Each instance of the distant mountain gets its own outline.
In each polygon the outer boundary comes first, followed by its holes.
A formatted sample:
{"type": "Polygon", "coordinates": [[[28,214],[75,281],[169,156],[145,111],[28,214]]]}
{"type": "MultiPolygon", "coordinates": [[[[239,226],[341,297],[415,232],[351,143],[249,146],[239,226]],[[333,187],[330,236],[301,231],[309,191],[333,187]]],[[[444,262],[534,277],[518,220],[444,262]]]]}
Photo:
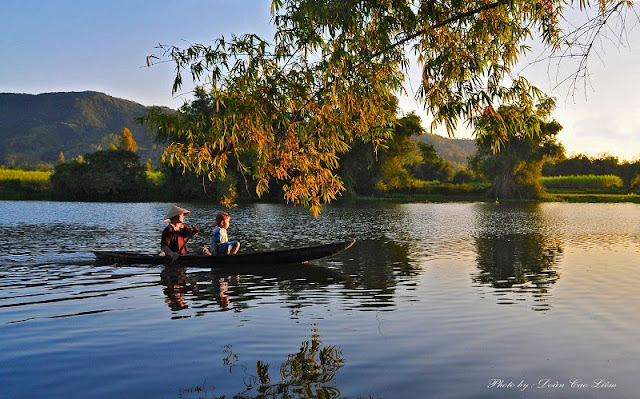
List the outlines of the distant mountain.
{"type": "Polygon", "coordinates": [[[143,161],[147,158],[156,160],[161,150],[155,146],[148,129],[135,123],[136,118],[145,114],[149,108],[134,102],[109,96],[103,93],[87,91],[37,94],[39,95],[0,93],[0,139],[2,143],[0,147],[0,164],[8,166],[39,163],[48,163],[55,164],[58,160],[61,151],[67,160],[101,149],[107,149],[110,142],[117,140],[123,128],[127,127],[132,133],[139,147],[138,153],[143,161]]]}
{"type": "MultiPolygon", "coordinates": [[[[0,93],[0,165],[9,166],[40,163],[56,164],[61,151],[67,160],[101,149],[108,149],[110,142],[117,142],[117,138],[124,127],[130,128],[139,147],[138,154],[143,161],[150,157],[156,163],[162,150],[155,145],[148,129],[135,123],[136,118],[145,114],[149,108],[131,101],[114,97],[98,92],[86,91],[37,94],[39,95],[0,93]]],[[[466,166],[468,156],[475,152],[475,141],[468,139],[451,139],[436,135],[425,134],[416,139],[432,144],[441,157],[461,167],[466,166]]]]}
{"type": "Polygon", "coordinates": [[[467,166],[468,157],[472,155],[476,152],[476,145],[474,139],[452,139],[434,134],[424,134],[416,138],[418,141],[422,141],[433,145],[440,157],[452,163],[459,168],[467,166]]]}

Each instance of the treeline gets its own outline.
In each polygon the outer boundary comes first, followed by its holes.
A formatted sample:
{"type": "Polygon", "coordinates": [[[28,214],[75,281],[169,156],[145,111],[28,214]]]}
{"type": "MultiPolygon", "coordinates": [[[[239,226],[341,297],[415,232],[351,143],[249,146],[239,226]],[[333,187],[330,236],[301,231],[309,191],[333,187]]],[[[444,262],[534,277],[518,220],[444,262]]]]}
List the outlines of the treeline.
{"type": "Polygon", "coordinates": [[[351,150],[341,156],[338,174],[345,182],[345,196],[373,196],[391,193],[417,194],[467,194],[478,195],[486,191],[487,185],[479,178],[468,170],[461,170],[439,156],[433,145],[415,139],[425,133],[418,116],[412,113],[399,119],[394,127],[392,137],[377,148],[373,143],[358,141],[352,144],[351,150]]]}
{"type": "Polygon", "coordinates": [[[611,175],[619,177],[622,181],[623,188],[628,191],[632,191],[640,187],[640,159],[633,162],[624,161],[622,163],[617,157],[609,155],[604,155],[598,158],[589,157],[583,154],[573,156],[558,161],[546,163],[543,168],[543,176],[586,176],[590,175],[599,176],[611,175]]]}
{"type": "MultiPolygon", "coordinates": [[[[244,179],[240,173],[230,173],[223,179],[211,179],[164,163],[157,170],[153,170],[148,162],[143,164],[135,152],[122,148],[113,148],[88,154],[81,158],[58,163],[50,179],[50,189],[53,199],[92,201],[152,201],[219,200],[230,191],[234,191],[236,201],[257,201],[253,183],[244,179]]],[[[468,170],[454,171],[450,163],[437,155],[432,145],[413,140],[421,131],[419,120],[414,114],[400,119],[393,138],[386,143],[385,148],[376,149],[372,143],[355,143],[350,151],[343,155],[338,173],[346,185],[345,197],[376,196],[401,193],[406,194],[470,195],[478,197],[489,194],[491,185],[485,178],[468,170]]],[[[632,192],[640,190],[640,162],[619,162],[616,157],[591,158],[581,155],[545,164],[543,170],[544,176],[583,176],[566,179],[543,178],[541,182],[547,188],[561,187],[582,188],[605,186],[618,187],[622,185],[620,192],[632,192]]],[[[268,193],[261,199],[269,201],[282,201],[282,188],[274,183],[268,193]]]]}
{"type": "MultiPolygon", "coordinates": [[[[51,176],[50,187],[52,198],[58,200],[103,201],[136,201],[219,200],[230,195],[237,202],[258,200],[255,190],[256,184],[251,178],[239,172],[237,165],[230,165],[226,176],[202,176],[164,162],[155,171],[149,161],[143,164],[135,151],[137,146],[128,129],[123,129],[119,142],[108,149],[93,152],[67,162],[62,155],[51,176]]],[[[346,189],[343,197],[373,196],[391,193],[452,194],[482,194],[487,188],[473,174],[465,170],[456,170],[451,163],[440,157],[432,145],[414,139],[424,133],[419,117],[413,113],[399,119],[389,139],[376,147],[373,143],[355,142],[347,153],[341,155],[340,166],[337,172],[344,182],[346,189]]],[[[270,184],[269,191],[259,199],[270,201],[283,201],[282,183],[275,181],[270,184]]]]}
{"type": "MultiPolygon", "coordinates": [[[[543,125],[542,132],[547,132],[546,147],[529,142],[530,138],[515,139],[498,154],[492,154],[489,144],[478,143],[478,148],[483,150],[470,159],[470,168],[463,170],[440,157],[432,145],[416,139],[424,134],[420,118],[413,113],[398,119],[389,138],[383,143],[356,141],[346,153],[340,155],[340,165],[337,171],[345,186],[343,198],[387,196],[396,194],[451,195],[472,197],[477,200],[484,197],[509,198],[496,190],[499,186],[492,176],[512,175],[515,180],[512,188],[520,198],[540,197],[539,191],[564,185],[568,188],[585,188],[594,184],[601,186],[603,181],[615,181],[608,186],[619,188],[617,192],[633,192],[640,189],[640,162],[621,162],[615,157],[590,158],[582,154],[569,158],[552,155],[561,153],[561,146],[548,138],[555,137],[560,127],[551,123],[543,125]],[[537,173],[530,173],[540,167],[544,176],[575,176],[593,175],[601,178],[554,178],[540,179],[537,173]],[[525,161],[528,167],[519,167],[525,161]]],[[[21,190],[24,199],[47,198],[58,200],[100,201],[219,201],[229,197],[238,202],[262,200],[271,201],[284,201],[282,182],[271,181],[269,191],[259,199],[256,194],[256,182],[231,160],[226,176],[202,176],[183,168],[162,163],[155,170],[149,158],[143,163],[136,153],[138,147],[129,130],[125,128],[107,150],[100,150],[66,162],[62,153],[49,180],[39,176],[36,183],[18,175],[5,173],[8,178],[0,179],[0,189],[14,199],[21,190]]]]}

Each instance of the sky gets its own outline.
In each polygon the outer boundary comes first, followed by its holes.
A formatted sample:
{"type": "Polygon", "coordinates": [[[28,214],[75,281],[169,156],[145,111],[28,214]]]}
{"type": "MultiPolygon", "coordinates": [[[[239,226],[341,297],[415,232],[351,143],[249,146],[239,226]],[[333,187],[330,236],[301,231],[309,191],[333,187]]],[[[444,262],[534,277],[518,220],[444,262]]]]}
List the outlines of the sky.
{"type": "MultiPolygon", "coordinates": [[[[190,43],[209,43],[223,35],[255,33],[267,38],[273,37],[270,12],[271,0],[133,0],[86,1],[74,0],[43,1],[39,0],[0,0],[3,11],[0,15],[0,93],[41,93],[92,90],[147,105],[160,105],[177,108],[189,99],[188,87],[182,92],[172,96],[173,66],[169,63],[146,67],[146,55],[157,53],[156,45],[161,44],[185,47],[190,43]]],[[[566,149],[567,155],[584,154],[594,157],[609,154],[628,161],[640,160],[640,23],[630,20],[628,24],[624,47],[605,42],[590,61],[590,85],[577,90],[574,95],[568,94],[566,85],[556,88],[555,82],[559,75],[545,63],[528,64],[538,54],[536,50],[516,68],[516,72],[524,68],[524,75],[542,90],[556,98],[557,107],[552,116],[564,127],[558,137],[566,149]]],[[[419,68],[413,68],[405,84],[409,96],[401,99],[400,106],[404,112],[414,111],[428,121],[422,105],[412,97],[419,84],[419,68]]],[[[472,138],[470,130],[460,129],[455,138],[472,138]]],[[[434,133],[446,136],[445,129],[437,129],[434,133]]]]}

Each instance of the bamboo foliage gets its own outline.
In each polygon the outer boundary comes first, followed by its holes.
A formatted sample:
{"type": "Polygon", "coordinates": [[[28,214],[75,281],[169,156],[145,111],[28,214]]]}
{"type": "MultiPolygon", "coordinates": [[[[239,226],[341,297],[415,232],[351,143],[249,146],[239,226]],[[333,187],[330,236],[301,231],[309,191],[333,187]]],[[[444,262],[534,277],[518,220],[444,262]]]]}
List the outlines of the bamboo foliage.
{"type": "MultiPolygon", "coordinates": [[[[263,195],[273,180],[283,183],[285,199],[290,202],[307,206],[317,215],[322,205],[334,199],[345,189],[336,172],[340,157],[354,140],[366,140],[382,146],[394,121],[393,97],[401,91],[411,50],[416,53],[423,68],[419,97],[432,117],[432,126],[444,125],[452,135],[461,119],[473,125],[502,104],[535,104],[544,96],[523,77],[513,76],[511,69],[527,47],[523,44],[537,32],[550,49],[561,49],[564,37],[559,22],[565,10],[573,2],[561,0],[455,0],[446,2],[403,0],[272,0],[271,12],[276,31],[272,42],[251,34],[219,38],[210,45],[195,44],[185,48],[158,46],[159,54],[147,57],[148,65],[168,59],[176,65],[173,92],[182,88],[185,74],[200,86],[193,101],[176,114],[168,115],[157,108],[141,120],[158,131],[159,140],[169,143],[165,155],[170,162],[213,178],[226,175],[230,157],[245,177],[256,180],[256,194],[263,195]]],[[[625,10],[618,2],[602,0],[598,3],[604,17],[625,10]]],[[[504,143],[505,134],[492,136],[495,151],[504,143]]],[[[607,23],[609,18],[600,17],[591,27],[595,30],[607,23]]],[[[581,1],[574,5],[583,9],[588,6],[581,1]]]]}

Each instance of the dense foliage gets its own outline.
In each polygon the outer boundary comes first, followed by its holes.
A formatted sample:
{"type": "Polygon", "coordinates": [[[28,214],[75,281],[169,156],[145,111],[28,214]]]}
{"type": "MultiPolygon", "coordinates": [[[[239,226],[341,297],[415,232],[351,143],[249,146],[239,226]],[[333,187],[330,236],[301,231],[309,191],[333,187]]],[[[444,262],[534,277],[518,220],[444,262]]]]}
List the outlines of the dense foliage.
{"type": "Polygon", "coordinates": [[[544,189],[539,183],[544,163],[549,160],[564,155],[564,149],[557,141],[557,135],[562,128],[558,122],[549,120],[550,114],[555,105],[553,99],[547,98],[534,108],[526,104],[513,105],[500,107],[497,112],[486,112],[478,123],[476,132],[478,151],[470,163],[476,171],[487,178],[493,185],[491,192],[494,197],[510,199],[540,198],[544,196],[544,189]],[[503,144],[498,152],[493,151],[496,136],[502,137],[503,144]]]}
{"type": "Polygon", "coordinates": [[[64,200],[99,201],[135,201],[145,199],[148,194],[148,187],[144,169],[137,154],[127,150],[106,150],[87,154],[82,161],[76,160],[57,164],[51,179],[51,186],[54,198],[64,200]]]}
{"type": "MultiPolygon", "coordinates": [[[[339,158],[354,142],[372,142],[375,149],[387,138],[395,118],[390,106],[394,93],[401,89],[411,49],[416,52],[423,69],[420,95],[435,124],[444,124],[452,134],[461,118],[472,124],[496,104],[533,104],[540,94],[526,79],[513,75],[511,69],[526,48],[525,43],[536,31],[551,49],[561,49],[563,45],[588,45],[579,55],[583,61],[588,59],[590,46],[613,15],[624,11],[626,2],[599,1],[599,16],[580,27],[574,37],[563,36],[559,21],[571,3],[561,0],[523,0],[424,2],[405,0],[346,1],[342,0],[272,0],[272,11],[276,32],[273,43],[252,34],[216,39],[213,45],[194,44],[184,49],[172,46],[160,46],[161,55],[148,56],[148,64],[170,58],[177,68],[172,91],[180,90],[185,72],[196,82],[208,82],[206,93],[216,112],[210,113],[168,116],[159,110],[152,111],[144,120],[170,143],[165,153],[170,162],[208,176],[225,176],[231,158],[235,158],[239,171],[257,182],[255,192],[263,195],[273,181],[280,182],[286,199],[294,203],[308,205],[316,215],[322,204],[335,198],[346,187],[338,175],[339,158]]],[[[501,135],[486,136],[495,151],[505,143],[501,135]]],[[[584,76],[586,62],[581,62],[578,76],[584,76]]],[[[576,2],[582,11],[587,5],[581,0],[576,2]]]]}
{"type": "Polygon", "coordinates": [[[427,181],[431,181],[435,180],[441,182],[445,182],[451,179],[453,173],[451,164],[439,156],[433,145],[422,142],[418,142],[418,147],[421,154],[421,162],[413,167],[414,175],[419,179],[427,181]]]}
{"type": "Polygon", "coordinates": [[[374,144],[361,139],[352,143],[351,149],[340,157],[340,166],[337,173],[345,183],[346,193],[354,195],[373,195],[377,193],[408,188],[418,184],[416,177],[411,172],[411,168],[422,161],[413,138],[424,133],[420,123],[420,118],[413,113],[399,119],[394,127],[392,136],[386,140],[384,145],[376,148],[374,144]]]}

